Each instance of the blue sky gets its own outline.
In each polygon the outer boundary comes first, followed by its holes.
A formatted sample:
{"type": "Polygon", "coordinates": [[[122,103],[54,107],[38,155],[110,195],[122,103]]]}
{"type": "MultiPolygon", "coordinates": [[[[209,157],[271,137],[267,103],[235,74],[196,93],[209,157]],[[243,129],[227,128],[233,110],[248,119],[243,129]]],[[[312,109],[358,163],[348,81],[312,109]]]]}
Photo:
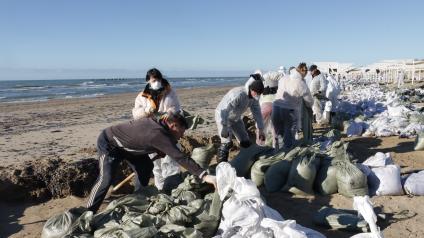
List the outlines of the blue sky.
{"type": "Polygon", "coordinates": [[[135,1],[52,1],[27,1],[0,1],[0,80],[17,79],[89,78],[104,77],[141,77],[149,67],[157,67],[170,76],[240,76],[258,68],[266,70],[275,69],[281,65],[290,66],[299,62],[330,61],[351,62],[361,66],[383,59],[410,58],[424,58],[424,1],[277,1],[221,0],[135,1]]]}

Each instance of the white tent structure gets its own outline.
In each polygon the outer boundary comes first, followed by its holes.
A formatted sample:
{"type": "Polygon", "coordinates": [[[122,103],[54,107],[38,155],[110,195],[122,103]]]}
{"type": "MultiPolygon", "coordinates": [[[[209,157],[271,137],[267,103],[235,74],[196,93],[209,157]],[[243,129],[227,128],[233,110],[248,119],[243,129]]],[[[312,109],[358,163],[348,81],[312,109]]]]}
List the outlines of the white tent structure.
{"type": "Polygon", "coordinates": [[[401,72],[407,75],[407,79],[411,80],[412,84],[413,84],[415,80],[421,81],[424,76],[424,59],[401,59],[397,60],[386,60],[376,63],[370,65],[363,68],[364,69],[369,69],[367,77],[371,78],[375,78],[382,75],[386,82],[394,82],[398,77],[401,72]],[[379,73],[376,71],[379,70],[379,73]]]}

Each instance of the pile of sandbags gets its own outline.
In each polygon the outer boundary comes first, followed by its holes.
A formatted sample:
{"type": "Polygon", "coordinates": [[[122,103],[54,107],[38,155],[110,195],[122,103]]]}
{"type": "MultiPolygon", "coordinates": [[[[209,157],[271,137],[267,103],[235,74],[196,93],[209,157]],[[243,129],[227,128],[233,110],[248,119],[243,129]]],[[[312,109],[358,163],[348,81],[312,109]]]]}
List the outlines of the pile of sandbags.
{"type": "Polygon", "coordinates": [[[213,189],[208,185],[203,183],[193,176],[187,176],[183,183],[180,184],[177,189],[173,190],[171,195],[161,193],[148,187],[143,189],[143,194],[138,193],[125,196],[111,202],[106,209],[95,215],[90,211],[83,209],[72,209],[50,219],[45,223],[42,233],[42,238],[65,237],[156,237],[210,237],[214,235],[219,225],[220,217],[221,203],[218,194],[206,193],[213,189]]]}
{"type": "Polygon", "coordinates": [[[251,177],[257,186],[264,184],[267,191],[270,192],[285,191],[300,195],[313,194],[317,192],[323,195],[330,195],[338,192],[345,196],[350,197],[368,195],[367,176],[351,162],[351,157],[346,150],[348,145],[336,140],[330,147],[326,154],[321,153],[319,146],[297,147],[285,154],[281,152],[273,156],[266,157],[257,161],[253,166],[251,172],[251,177]]]}
{"type": "Polygon", "coordinates": [[[395,91],[389,92],[384,91],[377,85],[356,87],[354,92],[345,92],[341,98],[342,100],[338,105],[336,112],[351,115],[348,120],[361,115],[363,122],[351,122],[348,126],[348,136],[361,135],[364,130],[363,136],[377,136],[381,137],[399,135],[406,137],[412,136],[424,130],[424,114],[420,112],[415,108],[402,102],[401,95],[395,91]]]}

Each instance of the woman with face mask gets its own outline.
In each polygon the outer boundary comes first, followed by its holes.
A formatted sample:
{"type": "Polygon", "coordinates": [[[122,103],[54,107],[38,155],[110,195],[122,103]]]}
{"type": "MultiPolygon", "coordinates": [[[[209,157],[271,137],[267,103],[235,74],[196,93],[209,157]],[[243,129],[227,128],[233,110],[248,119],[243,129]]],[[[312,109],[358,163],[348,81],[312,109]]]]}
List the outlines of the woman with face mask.
{"type": "Polygon", "coordinates": [[[263,131],[264,125],[259,102],[259,98],[264,90],[263,80],[261,74],[252,74],[244,86],[233,88],[222,98],[215,111],[215,118],[218,129],[218,134],[221,139],[221,145],[218,151],[218,162],[228,161],[228,157],[229,151],[232,146],[232,136],[234,135],[239,142],[241,147],[248,148],[251,144],[249,137],[242,119],[243,114],[249,107],[251,111],[256,124],[258,139],[264,142],[265,136],[263,131]]]}
{"type": "Polygon", "coordinates": [[[135,105],[132,111],[134,120],[151,116],[155,113],[175,112],[180,110],[180,104],[177,96],[175,92],[171,87],[168,81],[164,79],[161,73],[158,69],[154,68],[148,71],[146,75],[146,81],[147,83],[143,91],[136,97],[135,101],[135,105]]]}
{"type": "MultiPolygon", "coordinates": [[[[164,79],[161,73],[158,69],[154,68],[148,71],[146,75],[146,81],[147,83],[143,91],[139,93],[135,100],[135,105],[132,111],[134,120],[151,117],[157,114],[171,113],[180,111],[181,107],[177,95],[170,85],[168,81],[164,79]]],[[[156,187],[160,190],[164,188],[165,178],[179,172],[180,170],[178,164],[173,160],[169,158],[164,159],[163,158],[152,161],[154,165],[153,172],[156,187]],[[162,163],[167,163],[168,170],[162,170],[162,163]]],[[[155,157],[157,154],[150,154],[149,157],[155,157]]]]}

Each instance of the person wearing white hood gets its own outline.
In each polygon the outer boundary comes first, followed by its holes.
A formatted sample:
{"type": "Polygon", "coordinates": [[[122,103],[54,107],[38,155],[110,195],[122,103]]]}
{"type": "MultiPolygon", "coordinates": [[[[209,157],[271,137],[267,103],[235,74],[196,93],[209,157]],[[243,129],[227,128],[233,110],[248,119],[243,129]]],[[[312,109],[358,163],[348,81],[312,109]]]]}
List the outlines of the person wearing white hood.
{"type": "Polygon", "coordinates": [[[261,74],[252,74],[244,86],[237,87],[232,89],[222,98],[215,111],[215,118],[218,130],[218,134],[221,140],[221,145],[218,151],[218,162],[223,162],[228,161],[229,150],[232,146],[232,135],[234,135],[239,142],[241,147],[246,148],[250,146],[251,144],[249,137],[242,119],[243,114],[249,107],[256,122],[257,134],[259,140],[263,141],[266,139],[263,131],[264,127],[263,119],[261,113],[261,109],[258,101],[260,96],[264,92],[264,87],[261,74]]]}
{"type": "Polygon", "coordinates": [[[306,75],[308,70],[305,63],[300,63],[298,67],[290,70],[290,75],[285,79],[279,81],[277,93],[273,104],[272,115],[271,117],[275,132],[275,137],[273,142],[273,146],[275,149],[279,149],[278,135],[282,135],[285,149],[290,149],[296,144],[295,135],[300,124],[301,111],[303,103],[308,107],[312,107],[313,101],[310,91],[303,79],[306,75]]]}
{"type": "Polygon", "coordinates": [[[323,74],[319,71],[316,65],[311,65],[309,69],[310,72],[312,76],[312,80],[310,86],[310,90],[312,95],[314,99],[313,108],[312,106],[313,113],[315,117],[316,122],[320,123],[322,119],[322,104],[323,104],[322,100],[325,99],[327,85],[327,81],[323,74]]]}

